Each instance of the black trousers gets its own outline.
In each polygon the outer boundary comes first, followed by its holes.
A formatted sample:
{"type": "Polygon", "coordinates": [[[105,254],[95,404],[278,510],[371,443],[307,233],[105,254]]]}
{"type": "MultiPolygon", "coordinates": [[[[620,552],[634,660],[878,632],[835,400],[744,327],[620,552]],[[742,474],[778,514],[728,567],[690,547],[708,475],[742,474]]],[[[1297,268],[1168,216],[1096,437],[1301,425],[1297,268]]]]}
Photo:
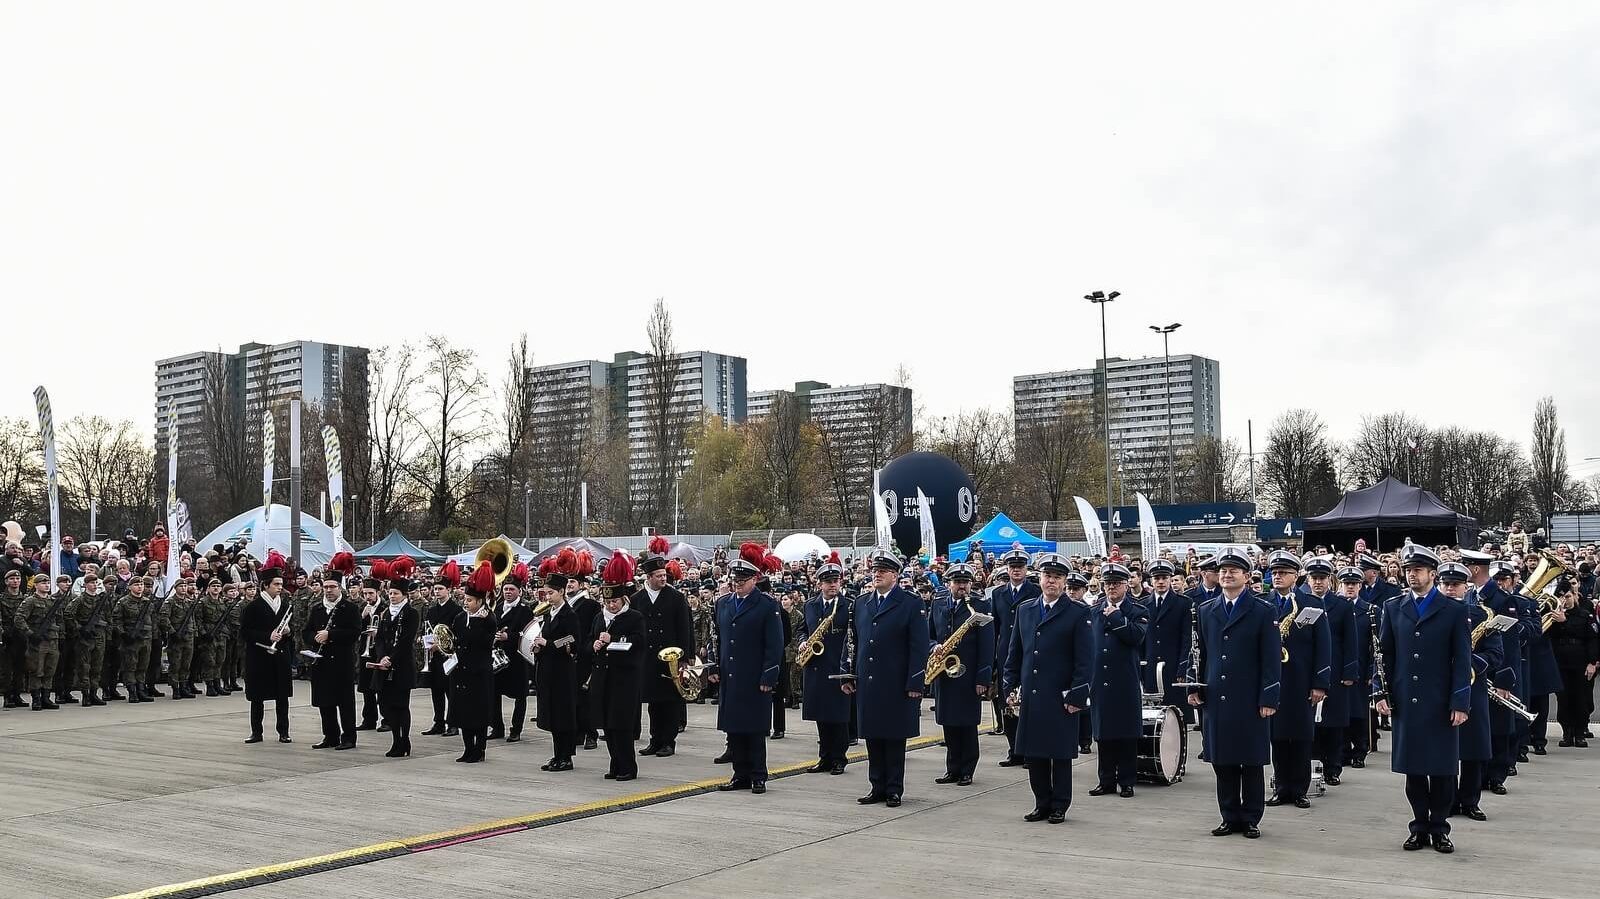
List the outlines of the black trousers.
{"type": "Polygon", "coordinates": [[[730,754],[734,781],[752,783],[765,783],[768,778],[766,734],[758,733],[727,733],[727,746],[730,754]]]}
{"type": "Polygon", "coordinates": [[[1527,739],[1523,741],[1521,751],[1525,753],[1529,746],[1544,749],[1547,744],[1550,702],[1550,694],[1541,694],[1533,698],[1528,708],[1538,716],[1528,726],[1529,731],[1527,739]]]}
{"type": "Polygon", "coordinates": [[[1138,740],[1134,737],[1120,739],[1103,739],[1098,741],[1098,782],[1101,787],[1131,788],[1134,786],[1136,773],[1138,740]]]}
{"type": "Polygon", "coordinates": [[[433,712],[433,723],[440,727],[445,727],[448,720],[448,700],[449,690],[448,677],[441,673],[429,672],[429,683],[433,712]]]}
{"type": "Polygon", "coordinates": [[[786,702],[780,695],[780,691],[775,690],[771,693],[772,709],[772,734],[780,734],[785,732],[786,712],[786,702]]]}
{"type": "Polygon", "coordinates": [[[1271,740],[1275,787],[1274,791],[1277,796],[1289,800],[1304,798],[1307,794],[1311,780],[1312,740],[1271,740]]]}
{"type": "Polygon", "coordinates": [[[946,748],[946,774],[957,776],[971,777],[975,772],[980,757],[978,725],[943,725],[943,732],[946,748]]]}
{"type": "Polygon", "coordinates": [[[342,695],[336,705],[326,705],[318,707],[321,717],[323,738],[327,741],[354,744],[356,740],[355,700],[353,692],[347,695],[342,695]]]}
{"type": "Polygon", "coordinates": [[[578,734],[585,738],[598,738],[598,731],[592,722],[589,707],[589,694],[587,689],[579,689],[576,707],[576,721],[578,734]]]}
{"type": "Polygon", "coordinates": [[[1318,726],[1315,730],[1312,757],[1322,762],[1325,775],[1338,777],[1344,765],[1345,749],[1344,744],[1348,729],[1341,727],[1328,727],[1318,726]]]}
{"type": "MultiPolygon", "coordinates": [[[[524,727],[527,704],[527,695],[525,694],[514,697],[510,733],[520,735],[524,727]]],[[[497,734],[504,734],[507,730],[503,707],[500,695],[495,695],[492,702],[493,718],[492,731],[497,734]]]]}
{"type": "Polygon", "coordinates": [[[1413,812],[1413,819],[1409,825],[1410,834],[1447,835],[1451,832],[1448,817],[1456,798],[1456,778],[1451,776],[1406,775],[1405,793],[1413,812]]]}
{"type": "MultiPolygon", "coordinates": [[[[1526,753],[1529,747],[1532,729],[1532,724],[1518,716],[1512,716],[1513,736],[1513,742],[1512,763],[1515,764],[1516,758],[1526,753]]],[[[1529,710],[1537,714],[1536,699],[1527,699],[1525,702],[1529,710]]]]}
{"type": "Polygon", "coordinates": [[[907,739],[890,739],[868,738],[866,742],[868,757],[868,778],[873,793],[885,796],[901,796],[903,791],[907,739]]]}
{"type": "Polygon", "coordinates": [[[1018,719],[1015,717],[1008,717],[1002,716],[1001,718],[1003,729],[1003,733],[1007,742],[1007,756],[1011,761],[1020,758],[1016,755],[1015,744],[1018,719]]]}
{"type": "Polygon", "coordinates": [[[840,765],[845,764],[849,737],[849,725],[844,722],[817,722],[816,726],[818,731],[819,761],[840,765]]]}
{"type": "Polygon", "coordinates": [[[411,724],[411,711],[408,702],[389,705],[383,705],[381,709],[384,722],[388,724],[395,745],[399,746],[403,742],[409,742],[409,732],[411,724]]]}
{"type": "Polygon", "coordinates": [[[1515,759],[1516,734],[1509,731],[1505,733],[1491,733],[1491,740],[1493,756],[1486,768],[1485,777],[1486,783],[1492,785],[1503,784],[1515,759]]]}
{"type": "Polygon", "coordinates": [[[1264,812],[1265,792],[1265,767],[1258,765],[1213,765],[1217,781],[1216,789],[1222,820],[1236,826],[1259,824],[1264,812]]]}
{"type": "Polygon", "coordinates": [[[1072,800],[1071,759],[1055,759],[1039,757],[1027,757],[1027,764],[1030,785],[1035,798],[1035,808],[1040,810],[1066,812],[1069,808],[1072,800]]]}
{"type": "Polygon", "coordinates": [[[1079,741],[1080,749],[1086,750],[1093,744],[1093,731],[1092,716],[1081,714],[1077,716],[1079,720],[1079,741]]]}
{"type": "Polygon", "coordinates": [[[486,752],[486,727],[463,727],[459,729],[463,742],[465,755],[483,757],[486,752]]]}
{"type": "Polygon", "coordinates": [[[1344,749],[1342,765],[1347,765],[1352,761],[1358,759],[1364,760],[1370,750],[1371,738],[1371,720],[1364,715],[1360,720],[1352,720],[1346,727],[1344,733],[1344,749]]]}
{"type": "Polygon", "coordinates": [[[1561,669],[1563,687],[1558,697],[1557,719],[1563,734],[1563,739],[1582,738],[1587,725],[1590,710],[1589,703],[1592,697],[1592,690],[1583,668],[1561,669]]]}
{"type": "Polygon", "coordinates": [[[667,701],[653,701],[646,704],[649,722],[649,745],[656,747],[674,747],[679,726],[686,723],[686,703],[682,699],[667,701]]]}
{"type": "MultiPolygon", "coordinates": [[[[277,733],[281,736],[289,736],[289,700],[285,698],[276,698],[274,702],[277,733]]],[[[250,706],[251,735],[261,735],[263,731],[265,705],[264,701],[251,701],[250,706]]]]}
{"type": "Polygon", "coordinates": [[[638,771],[633,738],[631,734],[608,728],[605,738],[605,743],[610,756],[609,773],[615,776],[636,776],[638,771]]]}
{"type": "Polygon", "coordinates": [[[162,653],[165,643],[158,635],[152,639],[150,656],[145,679],[142,683],[153,686],[161,681],[162,653]]]}
{"type": "Polygon", "coordinates": [[[1454,805],[1464,809],[1479,809],[1482,791],[1485,786],[1487,762],[1462,759],[1460,763],[1460,772],[1454,805]]]}
{"type": "Polygon", "coordinates": [[[378,694],[374,692],[362,692],[362,707],[361,718],[362,726],[375,727],[379,723],[380,711],[378,700],[378,694]]]}
{"type": "MultiPolygon", "coordinates": [[[[103,659],[100,685],[105,692],[109,692],[125,682],[121,675],[121,653],[119,641],[108,638],[103,659]]],[[[4,659],[0,657],[0,664],[5,664],[4,659]]]]}
{"type": "Polygon", "coordinates": [[[576,751],[578,731],[574,730],[562,730],[552,731],[553,757],[557,759],[570,761],[576,751]]]}

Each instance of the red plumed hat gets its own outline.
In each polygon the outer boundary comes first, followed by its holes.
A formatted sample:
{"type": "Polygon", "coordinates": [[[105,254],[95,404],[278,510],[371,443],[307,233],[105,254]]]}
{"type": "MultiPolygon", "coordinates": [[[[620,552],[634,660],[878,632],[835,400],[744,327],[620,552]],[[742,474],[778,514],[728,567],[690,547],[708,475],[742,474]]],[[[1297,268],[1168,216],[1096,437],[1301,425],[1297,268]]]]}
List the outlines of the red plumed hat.
{"type": "Polygon", "coordinates": [[[579,562],[577,553],[571,546],[561,548],[555,557],[556,571],[569,577],[576,576],[579,562]]]}
{"type": "Polygon", "coordinates": [[[609,597],[629,594],[633,589],[635,563],[633,558],[628,552],[614,552],[602,571],[605,595],[609,597]]]}
{"type": "Polygon", "coordinates": [[[258,572],[258,576],[263,586],[267,585],[274,577],[287,577],[287,561],[283,555],[274,549],[268,551],[266,558],[258,572]]]}
{"type": "Polygon", "coordinates": [[[438,572],[438,580],[453,589],[459,587],[462,581],[459,563],[452,559],[445,562],[438,572]]]}
{"type": "Polygon", "coordinates": [[[530,573],[528,565],[524,562],[519,561],[514,566],[509,576],[519,587],[526,587],[530,578],[530,573]]]}
{"type": "Polygon", "coordinates": [[[781,559],[771,552],[767,552],[764,556],[760,566],[766,573],[773,574],[781,572],[783,563],[781,559]]]}
{"type": "Polygon", "coordinates": [[[841,559],[837,550],[831,551],[827,563],[838,565],[841,564],[841,559]]]}
{"type": "Polygon", "coordinates": [[[542,579],[546,578],[551,574],[557,572],[556,563],[556,558],[553,556],[548,556],[539,563],[537,571],[538,576],[542,579]]]}
{"type": "Polygon", "coordinates": [[[411,579],[417,567],[415,560],[408,556],[403,554],[396,557],[390,565],[392,576],[398,578],[411,579]]]}
{"type": "Polygon", "coordinates": [[[749,563],[759,570],[763,567],[767,550],[762,544],[754,542],[746,542],[741,544],[739,552],[740,558],[749,563]]]}
{"type": "Polygon", "coordinates": [[[680,561],[676,559],[672,559],[667,562],[667,569],[669,578],[673,581],[680,581],[683,577],[683,570],[680,561]]]}
{"type": "Polygon", "coordinates": [[[486,561],[476,566],[467,579],[465,589],[468,594],[480,599],[488,597],[494,590],[496,585],[493,565],[486,561]]]}
{"type": "Polygon", "coordinates": [[[653,554],[660,555],[666,554],[670,548],[669,542],[663,536],[659,535],[652,536],[648,543],[648,551],[653,554]]]}
{"type": "Polygon", "coordinates": [[[575,577],[586,578],[595,573],[596,568],[593,556],[589,550],[578,550],[576,554],[577,562],[577,567],[573,574],[575,577]]]}
{"type": "Polygon", "coordinates": [[[377,559],[372,564],[370,568],[370,574],[372,578],[385,581],[390,579],[393,575],[391,564],[387,561],[382,559],[377,559]]]}
{"type": "Polygon", "coordinates": [[[346,576],[354,574],[357,569],[357,564],[353,554],[349,552],[341,551],[331,557],[328,567],[346,576]]]}

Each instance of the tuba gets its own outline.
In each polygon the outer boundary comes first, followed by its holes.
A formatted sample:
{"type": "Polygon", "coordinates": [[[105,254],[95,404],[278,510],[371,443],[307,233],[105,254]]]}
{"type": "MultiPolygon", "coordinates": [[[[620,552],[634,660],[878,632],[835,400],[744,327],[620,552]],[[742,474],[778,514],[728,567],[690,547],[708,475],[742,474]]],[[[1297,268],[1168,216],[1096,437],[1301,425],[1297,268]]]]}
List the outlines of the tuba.
{"type": "Polygon", "coordinates": [[[476,553],[474,564],[489,563],[494,574],[495,583],[497,587],[504,581],[513,568],[515,556],[515,546],[507,540],[498,537],[486,541],[476,553]]]}
{"type": "Polygon", "coordinates": [[[679,665],[685,651],[678,647],[665,647],[658,654],[658,659],[666,663],[668,671],[662,676],[672,681],[681,696],[687,701],[694,701],[698,699],[703,689],[702,673],[705,666],[679,665]]]}
{"type": "Polygon", "coordinates": [[[1542,550],[1540,556],[1540,560],[1534,571],[1516,594],[1534,600],[1538,603],[1538,612],[1541,617],[1541,632],[1548,632],[1554,621],[1552,613],[1558,608],[1560,601],[1553,594],[1547,595],[1543,591],[1557,579],[1570,574],[1569,568],[1550,550],[1542,550]]]}

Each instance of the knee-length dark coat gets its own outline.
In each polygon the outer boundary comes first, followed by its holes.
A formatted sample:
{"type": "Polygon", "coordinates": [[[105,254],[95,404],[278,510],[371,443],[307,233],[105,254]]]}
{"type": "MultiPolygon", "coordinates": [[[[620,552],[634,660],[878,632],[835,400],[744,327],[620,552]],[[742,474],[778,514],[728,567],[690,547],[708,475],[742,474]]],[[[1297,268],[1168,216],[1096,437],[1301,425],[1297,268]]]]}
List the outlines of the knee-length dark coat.
{"type": "Polygon", "coordinates": [[[450,625],[454,638],[457,663],[449,675],[450,696],[448,715],[450,725],[466,729],[487,728],[491,720],[493,707],[498,701],[491,658],[495,633],[501,625],[492,611],[484,617],[474,617],[462,610],[450,625]]]}
{"type": "MultiPolygon", "coordinates": [[[[392,666],[382,677],[382,684],[379,692],[379,705],[385,707],[409,705],[410,697],[416,678],[416,662],[414,646],[419,630],[421,617],[415,605],[408,602],[396,616],[388,604],[380,603],[376,614],[379,618],[375,662],[388,657],[392,666]]],[[[378,673],[374,671],[374,680],[380,679],[378,673]]]]}
{"type": "Polygon", "coordinates": [[[607,736],[626,735],[638,740],[640,731],[644,656],[647,651],[645,621],[637,611],[629,608],[619,613],[608,625],[604,620],[603,613],[595,618],[591,642],[605,632],[610,634],[613,643],[629,643],[632,647],[626,650],[603,649],[594,652],[589,695],[592,727],[605,730],[607,736]]]}
{"type": "Polygon", "coordinates": [[[547,612],[541,634],[547,644],[537,652],[538,662],[534,669],[537,689],[536,726],[544,731],[570,731],[576,729],[578,690],[577,673],[578,657],[588,649],[589,637],[578,621],[578,616],[571,606],[563,603],[560,607],[547,612]],[[560,648],[554,643],[568,637],[573,639],[560,648]]]}
{"type": "Polygon", "coordinates": [[[341,701],[352,699],[355,683],[354,657],[356,640],[361,630],[361,622],[358,609],[351,603],[341,600],[330,613],[320,598],[309,611],[306,627],[301,636],[305,646],[318,651],[323,656],[310,668],[311,697],[312,705],[318,707],[337,707],[341,701]],[[324,629],[329,630],[329,640],[319,648],[314,636],[324,629]]]}
{"type": "Polygon", "coordinates": [[[286,699],[293,695],[293,683],[290,663],[297,652],[295,636],[292,631],[285,634],[278,643],[278,652],[272,653],[256,644],[270,644],[272,631],[277,628],[284,615],[292,606],[289,596],[280,596],[281,607],[275,614],[264,595],[259,595],[242,610],[240,632],[245,647],[244,672],[246,684],[246,698],[253,702],[286,699]]]}
{"type": "Polygon", "coordinates": [[[530,665],[516,648],[521,633],[533,619],[532,609],[524,599],[507,608],[504,603],[496,603],[494,610],[500,628],[507,632],[506,639],[495,644],[506,653],[509,663],[500,671],[494,674],[494,684],[498,695],[513,698],[527,696],[529,682],[532,674],[530,665]]]}

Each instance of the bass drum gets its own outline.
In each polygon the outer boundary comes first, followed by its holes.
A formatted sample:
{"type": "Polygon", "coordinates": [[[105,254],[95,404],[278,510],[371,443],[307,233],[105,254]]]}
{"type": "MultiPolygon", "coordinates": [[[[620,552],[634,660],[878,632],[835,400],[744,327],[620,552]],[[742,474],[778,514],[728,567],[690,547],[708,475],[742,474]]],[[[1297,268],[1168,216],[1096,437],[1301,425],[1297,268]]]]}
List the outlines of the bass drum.
{"type": "Polygon", "coordinates": [[[1143,734],[1139,741],[1136,774],[1140,782],[1171,786],[1181,781],[1184,775],[1187,755],[1187,730],[1184,725],[1181,712],[1173,705],[1143,709],[1143,734]]]}

